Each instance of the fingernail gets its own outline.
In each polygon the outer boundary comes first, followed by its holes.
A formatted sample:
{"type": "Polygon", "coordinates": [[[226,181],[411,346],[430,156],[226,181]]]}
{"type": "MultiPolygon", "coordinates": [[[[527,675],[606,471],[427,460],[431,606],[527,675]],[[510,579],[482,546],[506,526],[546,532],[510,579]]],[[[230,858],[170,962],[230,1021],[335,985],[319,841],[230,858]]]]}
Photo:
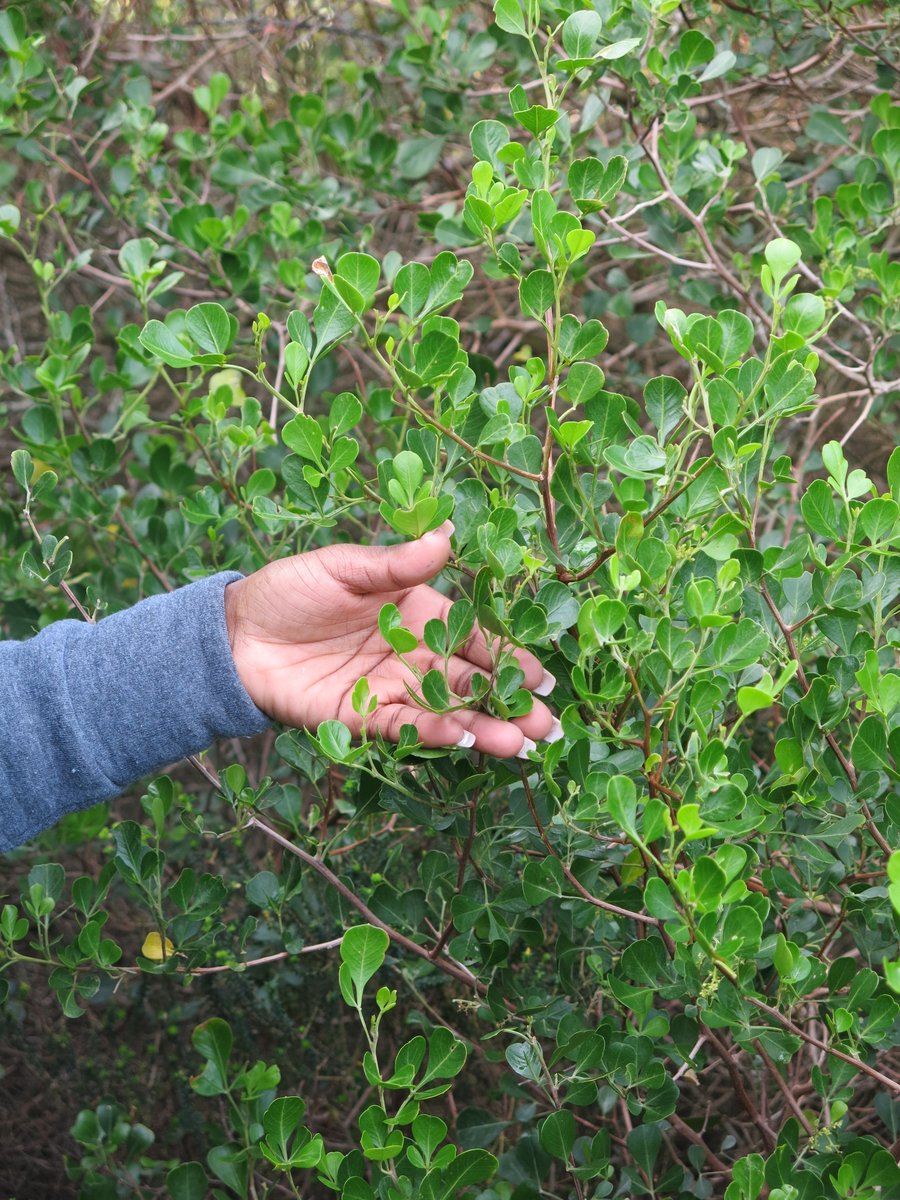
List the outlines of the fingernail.
{"type": "Polygon", "coordinates": [[[476,739],[475,735],[469,731],[464,731],[460,738],[456,744],[457,748],[466,749],[472,748],[475,745],[476,739]]]}
{"type": "Polygon", "coordinates": [[[527,759],[529,753],[536,750],[536,743],[532,740],[526,737],[520,750],[517,754],[516,757],[520,759],[527,759]]]}
{"type": "Polygon", "coordinates": [[[448,520],[435,529],[430,531],[423,536],[428,537],[437,534],[442,534],[448,537],[451,537],[455,531],[455,527],[452,521],[448,520]]]}
{"type": "Polygon", "coordinates": [[[564,736],[562,726],[558,718],[554,717],[550,731],[543,737],[543,741],[551,744],[556,742],[564,736]]]}
{"type": "Polygon", "coordinates": [[[548,695],[552,692],[556,685],[556,677],[544,669],[542,678],[539,685],[534,688],[534,694],[543,697],[548,695]]]}

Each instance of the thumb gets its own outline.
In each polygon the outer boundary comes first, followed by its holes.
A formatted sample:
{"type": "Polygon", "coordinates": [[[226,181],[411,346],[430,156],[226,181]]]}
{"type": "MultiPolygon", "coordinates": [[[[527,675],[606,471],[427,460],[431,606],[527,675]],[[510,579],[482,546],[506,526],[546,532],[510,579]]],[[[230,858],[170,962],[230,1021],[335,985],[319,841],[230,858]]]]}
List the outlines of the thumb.
{"type": "Polygon", "coordinates": [[[450,537],[455,530],[451,521],[445,521],[442,525],[414,541],[391,546],[332,546],[327,553],[327,566],[333,577],[350,591],[359,595],[402,590],[424,583],[436,575],[447,562],[451,552],[450,537]]]}

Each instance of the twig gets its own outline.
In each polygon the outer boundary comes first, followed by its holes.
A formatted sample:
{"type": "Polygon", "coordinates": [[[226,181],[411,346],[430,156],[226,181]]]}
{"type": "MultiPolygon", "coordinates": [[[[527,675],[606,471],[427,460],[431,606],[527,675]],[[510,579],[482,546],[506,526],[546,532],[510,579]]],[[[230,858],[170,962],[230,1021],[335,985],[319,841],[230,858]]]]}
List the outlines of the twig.
{"type": "Polygon", "coordinates": [[[311,867],[337,891],[372,924],[386,932],[391,940],[408,951],[427,961],[445,973],[472,987],[482,995],[487,993],[487,987],[464,967],[444,957],[432,959],[429,951],[395,929],[380,918],[337,876],[323,862],[283,836],[256,816],[250,816],[246,823],[247,827],[259,829],[263,834],[303,861],[311,867]]]}
{"type": "Polygon", "coordinates": [[[305,954],[332,949],[341,945],[344,935],[322,943],[306,945],[295,951],[282,951],[256,959],[240,963],[196,968],[184,973],[192,975],[206,975],[231,971],[264,965],[289,958],[296,954],[305,954]]]}
{"type": "Polygon", "coordinates": [[[538,816],[533,794],[527,779],[527,765],[522,765],[522,780],[530,811],[541,840],[551,856],[559,862],[564,876],[580,895],[591,904],[601,909],[646,925],[660,927],[659,919],[638,912],[632,911],[599,899],[583,886],[549,841],[543,826],[538,816]]]}

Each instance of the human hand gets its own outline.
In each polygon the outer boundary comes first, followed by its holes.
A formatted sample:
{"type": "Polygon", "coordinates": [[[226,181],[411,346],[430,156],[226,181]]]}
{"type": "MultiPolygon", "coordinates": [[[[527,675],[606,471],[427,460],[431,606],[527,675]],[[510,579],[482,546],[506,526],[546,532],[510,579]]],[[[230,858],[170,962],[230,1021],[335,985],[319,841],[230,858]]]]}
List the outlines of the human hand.
{"type": "MultiPolygon", "coordinates": [[[[527,754],[537,740],[555,740],[562,734],[558,722],[538,698],[528,715],[508,721],[470,710],[436,715],[416,705],[405,685],[416,686],[415,676],[388,646],[379,632],[378,615],[385,603],[397,604],[405,626],[420,638],[429,618],[445,619],[451,602],[427,583],[449,560],[451,525],[447,524],[415,541],[388,547],[335,545],[277,561],[225,588],[225,611],[231,645],[239,677],[257,707],[281,723],[314,730],[323,720],[338,719],[359,735],[362,718],[352,709],[351,694],[359,678],[366,677],[378,704],[366,727],[396,742],[403,724],[415,725],[421,743],[430,747],[461,745],[501,757],[527,754]]],[[[467,696],[474,672],[489,676],[493,659],[479,630],[449,661],[448,680],[452,691],[467,696]]],[[[517,649],[516,658],[525,675],[524,686],[538,695],[548,695],[555,682],[533,655],[517,649]]],[[[422,672],[445,664],[422,643],[409,657],[422,672]]]]}

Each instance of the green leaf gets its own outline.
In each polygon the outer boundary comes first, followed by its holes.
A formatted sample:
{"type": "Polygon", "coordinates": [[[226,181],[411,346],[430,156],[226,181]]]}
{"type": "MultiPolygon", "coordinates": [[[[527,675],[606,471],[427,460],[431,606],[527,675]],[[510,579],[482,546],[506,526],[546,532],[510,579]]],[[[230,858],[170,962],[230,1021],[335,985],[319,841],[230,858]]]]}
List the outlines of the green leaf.
{"type": "Polygon", "coordinates": [[[185,323],[187,331],[191,337],[203,351],[215,354],[225,354],[231,343],[233,335],[231,319],[223,307],[217,303],[205,302],[192,307],[186,314],[185,323]]]}
{"type": "Polygon", "coordinates": [[[449,706],[449,690],[446,676],[440,671],[433,669],[425,673],[421,685],[422,698],[434,709],[442,712],[449,706]]]}
{"type": "Polygon", "coordinates": [[[497,1157],[482,1149],[470,1149],[462,1152],[453,1160],[439,1169],[429,1173],[421,1183],[419,1194],[420,1200],[448,1200],[459,1195],[463,1189],[492,1177],[499,1166],[497,1157]]]}
{"type": "Polygon", "coordinates": [[[419,136],[406,139],[400,143],[394,162],[394,169],[401,178],[409,180],[419,180],[432,172],[437,165],[444,147],[444,138],[436,136],[419,136]]]}
{"type": "Polygon", "coordinates": [[[732,1175],[734,1183],[740,1190],[738,1200],[758,1200],[765,1183],[765,1161],[762,1155],[754,1153],[746,1156],[735,1162],[732,1175]]]}
{"type": "Polygon", "coordinates": [[[394,291],[399,296],[401,310],[409,317],[415,318],[422,314],[428,304],[432,283],[432,275],[427,266],[417,262],[412,262],[401,267],[394,281],[394,291]]]}
{"type": "Polygon", "coordinates": [[[812,482],[800,500],[801,512],[808,528],[813,532],[835,541],[840,540],[842,535],[835,507],[835,495],[825,480],[817,479],[812,482]]]}
{"type": "Polygon", "coordinates": [[[591,157],[574,161],[568,171],[567,184],[571,195],[576,205],[582,213],[587,213],[600,211],[609,205],[624,184],[627,175],[628,165],[627,160],[622,156],[613,156],[605,165],[596,158],[591,157]]]}
{"type": "Polygon", "coordinates": [[[783,319],[785,330],[795,332],[805,338],[816,332],[824,324],[826,317],[825,303],[820,296],[810,293],[801,293],[790,297],[786,306],[783,319]]]}
{"type": "Polygon", "coordinates": [[[859,629],[859,619],[856,613],[834,608],[816,616],[816,623],[823,634],[840,647],[845,653],[849,653],[854,639],[859,629]]]}
{"type": "Polygon", "coordinates": [[[459,261],[451,251],[443,251],[436,257],[431,266],[430,277],[431,281],[426,311],[430,313],[435,313],[460,299],[475,270],[468,260],[459,261]]]}
{"type": "Polygon", "coordinates": [[[372,256],[362,253],[350,252],[342,255],[337,261],[334,273],[352,286],[362,299],[364,309],[370,307],[377,291],[381,272],[380,264],[372,256]]]}
{"type": "Polygon", "coordinates": [[[770,707],[775,702],[775,697],[769,689],[753,686],[746,686],[738,689],[737,696],[738,707],[743,716],[747,716],[757,711],[770,707]]]}
{"type": "Polygon", "coordinates": [[[854,738],[851,750],[851,759],[858,771],[871,770],[890,770],[890,762],[887,750],[887,734],[883,719],[871,714],[861,722],[854,738]]]}
{"type": "Polygon", "coordinates": [[[354,438],[339,438],[334,443],[328,465],[329,474],[346,468],[355,462],[359,453],[359,444],[354,438]]]}
{"type": "Polygon", "coordinates": [[[210,1169],[217,1178],[244,1200],[247,1194],[249,1173],[246,1150],[232,1145],[218,1145],[209,1150],[207,1158],[210,1169]]]}
{"type": "Polygon", "coordinates": [[[822,462],[832,479],[837,483],[839,491],[843,487],[847,479],[848,471],[848,464],[839,441],[830,441],[821,448],[822,462]]]}
{"type": "Polygon", "coordinates": [[[567,421],[554,430],[554,435],[561,446],[567,449],[571,449],[581,441],[592,428],[592,422],[587,420],[580,421],[567,421]]]}
{"type": "Polygon", "coordinates": [[[13,451],[11,455],[11,465],[15,481],[24,489],[28,489],[33,475],[33,460],[27,450],[20,448],[13,451]]]}
{"type": "Polygon", "coordinates": [[[719,630],[714,639],[711,655],[712,661],[718,669],[730,672],[741,670],[758,662],[760,658],[769,647],[769,637],[765,630],[750,619],[742,619],[738,623],[725,626],[719,630]]]}
{"type": "Polygon", "coordinates": [[[604,597],[585,601],[578,615],[578,628],[584,634],[592,634],[601,645],[613,639],[624,623],[627,615],[626,605],[620,600],[604,597]]]}
{"type": "Polygon", "coordinates": [[[725,309],[717,314],[716,323],[721,332],[721,341],[715,349],[726,367],[730,366],[743,358],[752,347],[754,334],[753,324],[746,315],[735,310],[725,309]]]}
{"type": "Polygon", "coordinates": [[[320,357],[323,350],[341,339],[357,325],[354,314],[342,299],[326,285],[322,291],[318,304],[314,312],[313,319],[316,336],[315,358],[320,357]]]}
{"type": "Polygon", "coordinates": [[[287,331],[292,341],[300,345],[311,355],[314,347],[314,340],[306,315],[296,310],[289,313],[287,320],[287,331]]]}
{"type": "Polygon", "coordinates": [[[393,471],[395,479],[399,482],[411,502],[414,498],[424,476],[424,466],[422,461],[416,453],[405,450],[397,454],[393,460],[393,471]]]}
{"type": "Polygon", "coordinates": [[[454,654],[468,638],[473,628],[475,617],[474,609],[471,603],[464,598],[453,602],[447,616],[447,624],[449,639],[449,651],[454,654]]]}
{"type": "Polygon", "coordinates": [[[858,518],[859,528],[868,540],[874,544],[896,537],[898,531],[897,527],[900,520],[900,506],[892,499],[880,497],[871,499],[863,506],[858,518]]]}
{"type": "Polygon", "coordinates": [[[548,899],[562,895],[562,873],[557,860],[548,858],[540,862],[528,862],[523,869],[522,878],[522,892],[527,903],[535,906],[543,903],[548,899]]]}
{"type": "Polygon", "coordinates": [[[558,110],[537,104],[529,105],[527,93],[521,85],[516,85],[509,94],[510,105],[517,122],[525,129],[537,137],[556,124],[561,116],[558,110]]]}
{"type": "MultiPolygon", "coordinates": [[[[605,380],[603,372],[596,364],[589,362],[575,362],[570,369],[565,384],[568,397],[573,405],[585,405],[602,391],[605,380]]],[[[596,419],[593,414],[589,414],[593,423],[596,419]]]]}
{"type": "Polygon", "coordinates": [[[2,204],[0,207],[0,236],[10,237],[14,237],[20,226],[20,211],[15,205],[9,204],[2,204]]]}
{"type": "Polygon", "coordinates": [[[547,270],[534,270],[521,282],[519,292],[522,311],[527,314],[544,323],[548,311],[553,309],[555,298],[555,286],[553,276],[547,270]]]}
{"type": "Polygon", "coordinates": [[[361,1007],[365,986],[383,964],[389,943],[388,935],[381,929],[368,924],[351,927],[344,933],[340,950],[342,965],[341,971],[343,996],[352,1007],[361,1007]],[[347,993],[344,989],[345,979],[352,989],[352,998],[348,999],[347,993]]]}
{"type": "Polygon", "coordinates": [[[641,472],[653,473],[661,470],[666,465],[666,454],[657,441],[648,435],[641,435],[633,440],[625,452],[624,461],[626,465],[636,471],[641,472]]]}
{"type": "Polygon", "coordinates": [[[616,823],[629,837],[637,838],[636,820],[637,798],[635,783],[630,777],[623,775],[615,775],[610,778],[607,785],[607,807],[610,815],[616,823]]]}
{"type": "Polygon", "coordinates": [[[802,256],[800,248],[795,242],[785,238],[776,238],[768,243],[765,249],[765,259],[771,271],[776,287],[780,286],[784,279],[800,260],[802,256]]]}
{"type": "Polygon", "coordinates": [[[644,892],[644,903],[648,913],[653,916],[663,920],[676,920],[681,916],[667,884],[657,876],[653,876],[647,882],[644,892]]]}
{"type": "Polygon", "coordinates": [[[548,1116],[539,1126],[539,1137],[541,1145],[552,1157],[567,1161],[570,1157],[577,1133],[575,1118],[568,1109],[559,1109],[548,1116]]]}
{"type": "Polygon", "coordinates": [[[318,725],[316,732],[316,739],[323,753],[331,760],[337,762],[346,762],[350,756],[352,736],[348,727],[338,720],[328,720],[318,725]]]}
{"type": "Polygon", "coordinates": [[[310,357],[304,346],[297,342],[291,341],[285,348],[284,354],[285,374],[290,384],[295,388],[299,387],[308,370],[310,363],[310,357]]]}
{"type": "Polygon", "coordinates": [[[207,1177],[206,1172],[201,1163],[194,1161],[181,1163],[166,1174],[166,1184],[170,1200],[204,1200],[207,1196],[207,1177]]]}
{"type": "Polygon", "coordinates": [[[428,1046],[428,1059],[420,1082],[423,1085],[435,1080],[452,1078],[459,1074],[465,1064],[467,1053],[466,1045],[452,1035],[451,1031],[443,1027],[437,1027],[430,1036],[428,1046]]]}
{"type": "Polygon", "coordinates": [[[781,149],[770,147],[761,147],[754,152],[751,161],[752,170],[756,179],[761,182],[767,180],[778,168],[784,160],[785,156],[781,149]]]}
{"type": "Polygon", "coordinates": [[[652,1178],[655,1165],[662,1143],[662,1136],[658,1126],[649,1124],[642,1124],[631,1130],[627,1137],[627,1145],[628,1151],[647,1178],[652,1178]]]}
{"type": "Polygon", "coordinates": [[[402,616],[396,605],[390,603],[383,606],[380,611],[378,621],[380,631],[385,640],[395,652],[400,654],[409,653],[416,649],[419,643],[418,638],[402,625],[402,616]]]}
{"type": "Polygon", "coordinates": [[[297,1130],[301,1127],[306,1108],[305,1104],[298,1096],[276,1098],[265,1111],[263,1123],[268,1143],[282,1161],[288,1161],[291,1157],[290,1144],[297,1130]]]}
{"type": "Polygon", "coordinates": [[[22,51],[27,34],[26,24],[21,12],[16,7],[9,7],[0,12],[0,45],[12,56],[18,56],[22,51]]]}
{"type": "Polygon", "coordinates": [[[605,60],[616,60],[624,57],[640,46],[643,39],[639,37],[633,37],[618,40],[604,46],[596,53],[595,57],[605,60]]]}
{"type": "Polygon", "coordinates": [[[214,115],[228,94],[231,84],[229,77],[225,73],[217,72],[211,76],[208,84],[199,85],[193,89],[193,98],[199,109],[208,116],[214,115]]]}
{"type": "Polygon", "coordinates": [[[331,401],[328,417],[328,423],[331,436],[335,438],[346,433],[357,425],[362,418],[363,410],[362,405],[357,397],[353,393],[347,392],[342,392],[331,401]]]}
{"type": "Polygon", "coordinates": [[[699,859],[691,870],[691,893],[694,904],[702,912],[713,911],[718,908],[726,885],[726,877],[723,871],[711,857],[705,856],[699,859]]]}
{"type": "Polygon", "coordinates": [[[427,333],[419,344],[415,347],[414,358],[416,372],[423,382],[432,384],[450,374],[454,367],[459,350],[459,341],[438,330],[432,330],[427,333]]]}
{"type": "Polygon", "coordinates": [[[541,1081],[543,1077],[543,1070],[540,1059],[533,1045],[527,1042],[521,1042],[517,1041],[506,1047],[505,1054],[506,1061],[515,1073],[536,1083],[541,1081]]]}
{"type": "Polygon", "coordinates": [[[691,29],[680,35],[678,51],[678,62],[680,70],[686,72],[693,71],[699,66],[709,62],[713,59],[715,52],[714,44],[707,36],[698,30],[691,29]]]}
{"type": "Polygon", "coordinates": [[[153,355],[170,367],[181,368],[193,366],[193,354],[178,339],[168,327],[158,320],[153,319],[146,323],[139,336],[140,343],[153,355]]]}
{"type": "Polygon", "coordinates": [[[282,439],[287,446],[301,457],[315,463],[319,468],[323,466],[322,453],[324,439],[321,427],[316,419],[303,413],[298,413],[282,428],[282,439]]]}
{"type": "Polygon", "coordinates": [[[664,444],[669,433],[678,426],[684,415],[684,407],[688,392],[678,380],[670,376],[663,375],[650,379],[644,386],[644,398],[647,414],[659,434],[660,443],[664,444]]]}
{"type": "Polygon", "coordinates": [[[887,469],[887,478],[892,498],[900,505],[900,446],[897,446],[892,452],[888,460],[887,469]]]}
{"type": "Polygon", "coordinates": [[[700,84],[720,77],[733,68],[737,60],[735,54],[729,50],[722,50],[715,55],[697,79],[700,84]]]}
{"type": "Polygon", "coordinates": [[[232,1047],[232,1032],[227,1022],[219,1018],[212,1018],[196,1026],[192,1034],[192,1042],[195,1048],[208,1062],[201,1076],[192,1078],[192,1087],[201,1095],[215,1095],[225,1093],[228,1082],[228,1064],[232,1047]]]}
{"type": "Polygon", "coordinates": [[[504,31],[524,36],[527,32],[523,12],[519,0],[495,0],[494,7],[494,15],[496,24],[504,31]]]}
{"type": "Polygon", "coordinates": [[[592,11],[579,11],[571,14],[564,23],[562,31],[563,48],[570,59],[591,59],[602,28],[601,16],[592,11]]]}
{"type": "MultiPolygon", "coordinates": [[[[505,125],[495,120],[483,120],[476,123],[472,128],[470,134],[470,143],[474,158],[478,161],[487,161],[496,169],[503,167],[498,153],[509,144],[509,133],[505,125]]],[[[517,0],[506,0],[512,4],[518,9],[517,0]]],[[[519,32],[515,30],[506,30],[510,32],[519,32]]],[[[521,9],[518,14],[521,18],[521,9]]]]}

